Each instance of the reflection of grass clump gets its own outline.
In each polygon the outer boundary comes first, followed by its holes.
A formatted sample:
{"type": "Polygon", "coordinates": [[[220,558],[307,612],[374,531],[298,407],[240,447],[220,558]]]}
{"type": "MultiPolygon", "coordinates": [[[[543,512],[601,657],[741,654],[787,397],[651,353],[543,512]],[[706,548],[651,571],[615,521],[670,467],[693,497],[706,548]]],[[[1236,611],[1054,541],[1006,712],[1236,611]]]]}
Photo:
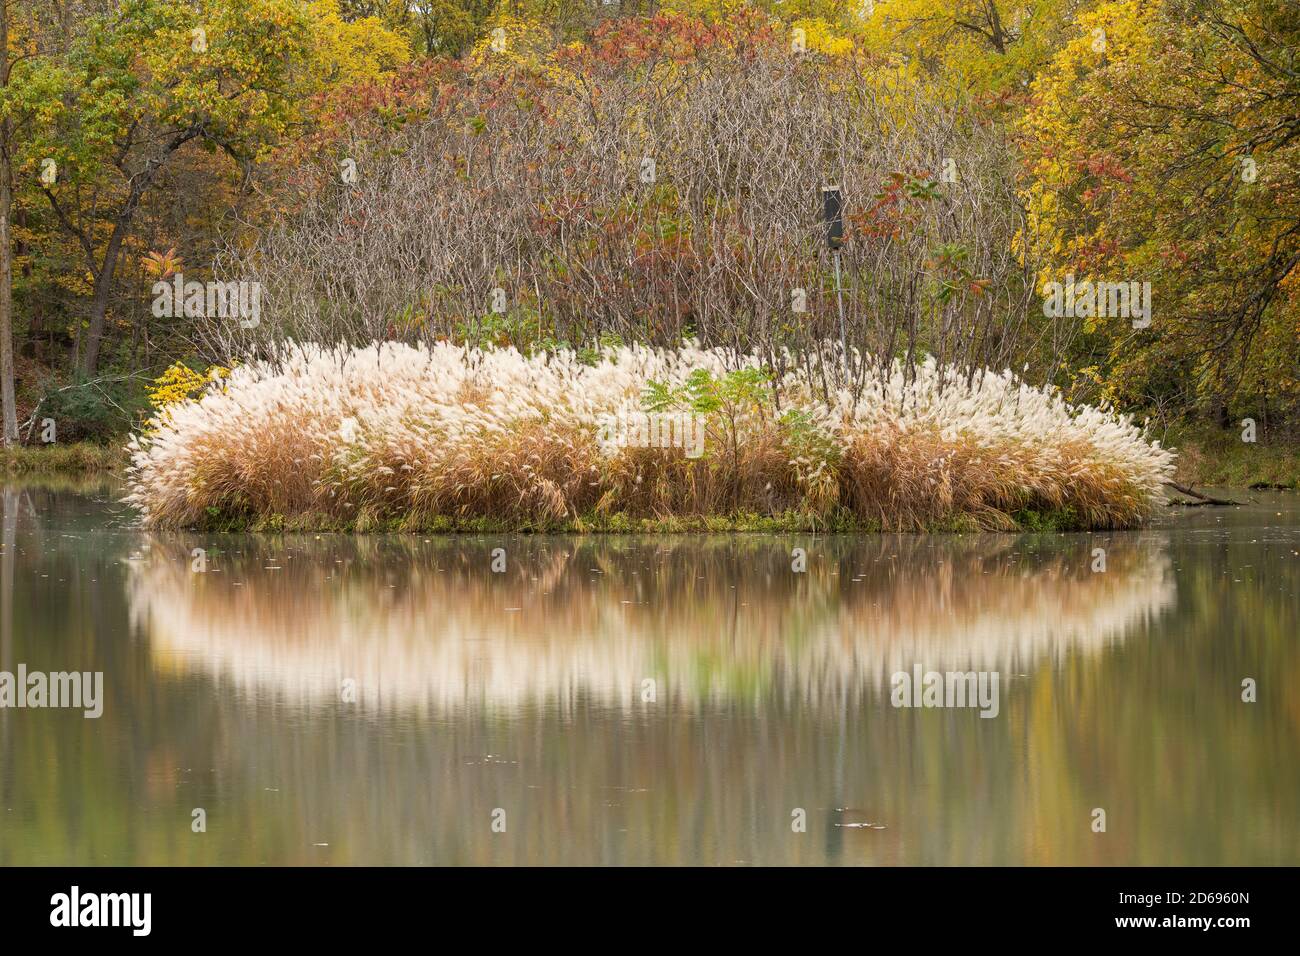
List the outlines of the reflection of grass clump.
{"type": "Polygon", "coordinates": [[[978,535],[932,539],[906,535],[844,536],[477,536],[465,539],[409,535],[257,535],[232,539],[224,554],[209,553],[209,575],[190,572],[189,549],[205,539],[162,534],[148,540],[150,559],[130,565],[132,614],[147,628],[152,651],[202,670],[216,669],[247,685],[327,701],[338,697],[337,674],[355,675],[373,707],[408,703],[521,705],[530,700],[583,695],[637,709],[644,679],[655,678],[661,699],[756,701],[784,691],[804,692],[813,705],[879,691],[891,673],[919,662],[938,669],[1025,668],[1037,660],[1104,646],[1173,602],[1173,581],[1159,536],[1104,535],[1109,574],[1092,574],[1087,542],[1057,535],[978,535]],[[792,572],[793,547],[807,548],[805,571],[792,572]],[[510,558],[501,572],[490,571],[496,548],[505,548],[510,558]]]}

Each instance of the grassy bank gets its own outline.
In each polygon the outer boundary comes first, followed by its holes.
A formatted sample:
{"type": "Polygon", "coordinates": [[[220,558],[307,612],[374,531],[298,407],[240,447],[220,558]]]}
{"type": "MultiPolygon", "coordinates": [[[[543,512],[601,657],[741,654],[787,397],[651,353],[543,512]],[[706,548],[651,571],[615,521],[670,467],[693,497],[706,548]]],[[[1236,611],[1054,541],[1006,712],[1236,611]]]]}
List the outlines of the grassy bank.
{"type": "Polygon", "coordinates": [[[21,445],[0,449],[0,464],[6,474],[70,474],[74,475],[123,470],[128,460],[123,446],[118,444],[105,446],[87,442],[64,445],[55,443],[39,445],[21,445]]]}
{"type": "Polygon", "coordinates": [[[1177,451],[1176,480],[1185,485],[1229,488],[1233,489],[1278,488],[1300,489],[1300,440],[1277,440],[1249,443],[1241,440],[1241,431],[1202,427],[1171,430],[1168,445],[1177,451]]]}

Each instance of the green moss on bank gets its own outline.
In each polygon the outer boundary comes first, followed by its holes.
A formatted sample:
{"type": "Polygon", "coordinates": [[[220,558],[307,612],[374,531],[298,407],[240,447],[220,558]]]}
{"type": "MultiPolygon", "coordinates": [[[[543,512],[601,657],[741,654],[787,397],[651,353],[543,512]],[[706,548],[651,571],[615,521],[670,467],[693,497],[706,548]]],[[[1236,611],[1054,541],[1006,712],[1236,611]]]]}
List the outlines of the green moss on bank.
{"type": "Polygon", "coordinates": [[[0,447],[0,460],[3,464],[4,471],[10,474],[82,474],[118,470],[125,466],[127,457],[124,449],[116,445],[108,446],[85,442],[63,445],[55,443],[39,445],[18,445],[6,448],[0,447]]]}
{"type": "Polygon", "coordinates": [[[1014,513],[1012,517],[1020,531],[1040,533],[1056,533],[1089,530],[1087,523],[1071,506],[1057,509],[1042,510],[1023,509],[1014,513]]]}
{"type": "MultiPolygon", "coordinates": [[[[227,513],[211,507],[193,530],[214,532],[297,533],[550,534],[795,533],[840,533],[879,534],[883,528],[878,521],[861,519],[842,509],[828,517],[792,511],[773,516],[750,514],[700,516],[633,517],[623,513],[591,514],[568,520],[516,523],[488,517],[457,518],[449,516],[416,519],[410,516],[379,517],[364,514],[349,522],[320,512],[288,516],[277,514],[261,516],[244,513],[227,513]]],[[[1023,509],[1012,516],[996,530],[1036,532],[1055,532],[1081,530],[1085,527],[1071,508],[1042,511],[1023,509]]],[[[956,515],[921,529],[925,533],[975,533],[992,530],[973,515],[956,515]]]]}

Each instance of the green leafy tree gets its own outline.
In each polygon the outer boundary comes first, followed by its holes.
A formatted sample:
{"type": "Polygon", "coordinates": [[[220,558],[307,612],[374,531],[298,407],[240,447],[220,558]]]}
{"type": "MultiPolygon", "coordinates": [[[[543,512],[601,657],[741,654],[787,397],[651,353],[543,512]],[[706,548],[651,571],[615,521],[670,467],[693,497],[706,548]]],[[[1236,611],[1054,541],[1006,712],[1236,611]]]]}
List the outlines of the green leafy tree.
{"type": "Polygon", "coordinates": [[[43,193],[60,226],[80,247],[93,282],[88,324],[79,341],[79,371],[89,376],[97,368],[109,304],[122,253],[144,198],[179,151],[191,143],[225,154],[244,169],[294,121],[303,84],[303,65],[311,49],[310,22],[305,6],[292,0],[209,0],[191,5],[155,0],[126,0],[115,10],[90,18],[63,57],[39,59],[12,78],[14,104],[36,117],[30,137],[18,147],[16,168],[29,186],[43,193]]]}

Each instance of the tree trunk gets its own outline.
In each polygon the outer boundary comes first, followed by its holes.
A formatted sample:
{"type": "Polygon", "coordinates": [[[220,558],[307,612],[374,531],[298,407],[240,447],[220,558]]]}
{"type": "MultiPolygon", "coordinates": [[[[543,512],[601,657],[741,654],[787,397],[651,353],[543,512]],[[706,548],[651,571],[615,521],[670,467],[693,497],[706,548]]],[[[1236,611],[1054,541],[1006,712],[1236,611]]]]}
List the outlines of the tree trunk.
{"type": "MultiPolygon", "coordinates": [[[[10,168],[5,144],[0,144],[0,413],[2,417],[3,441],[6,446],[18,441],[14,372],[12,289],[12,253],[9,218],[11,202],[10,168]]],[[[6,137],[0,132],[0,141],[6,137]]]]}
{"type": "MultiPolygon", "coordinates": [[[[5,447],[18,441],[16,414],[14,373],[12,287],[12,245],[10,223],[12,192],[11,171],[9,151],[10,125],[7,118],[0,122],[0,418],[0,429],[5,447]]],[[[0,1],[0,84],[7,87],[9,75],[7,8],[0,1]]]]}
{"type": "Polygon", "coordinates": [[[89,324],[85,337],[84,346],[80,350],[80,370],[87,379],[95,374],[97,367],[101,343],[106,323],[106,313],[113,285],[119,255],[129,224],[129,219],[119,218],[112,233],[94,288],[89,324]]]}
{"type": "Polygon", "coordinates": [[[106,313],[114,282],[119,256],[145,192],[150,186],[157,172],[178,149],[201,133],[201,127],[194,127],[176,135],[166,146],[160,156],[148,162],[143,170],[130,178],[130,191],[123,207],[116,220],[101,267],[96,277],[89,324],[83,349],[81,345],[82,337],[78,336],[79,364],[82,375],[92,377],[97,368],[100,349],[106,323],[106,313]]]}

